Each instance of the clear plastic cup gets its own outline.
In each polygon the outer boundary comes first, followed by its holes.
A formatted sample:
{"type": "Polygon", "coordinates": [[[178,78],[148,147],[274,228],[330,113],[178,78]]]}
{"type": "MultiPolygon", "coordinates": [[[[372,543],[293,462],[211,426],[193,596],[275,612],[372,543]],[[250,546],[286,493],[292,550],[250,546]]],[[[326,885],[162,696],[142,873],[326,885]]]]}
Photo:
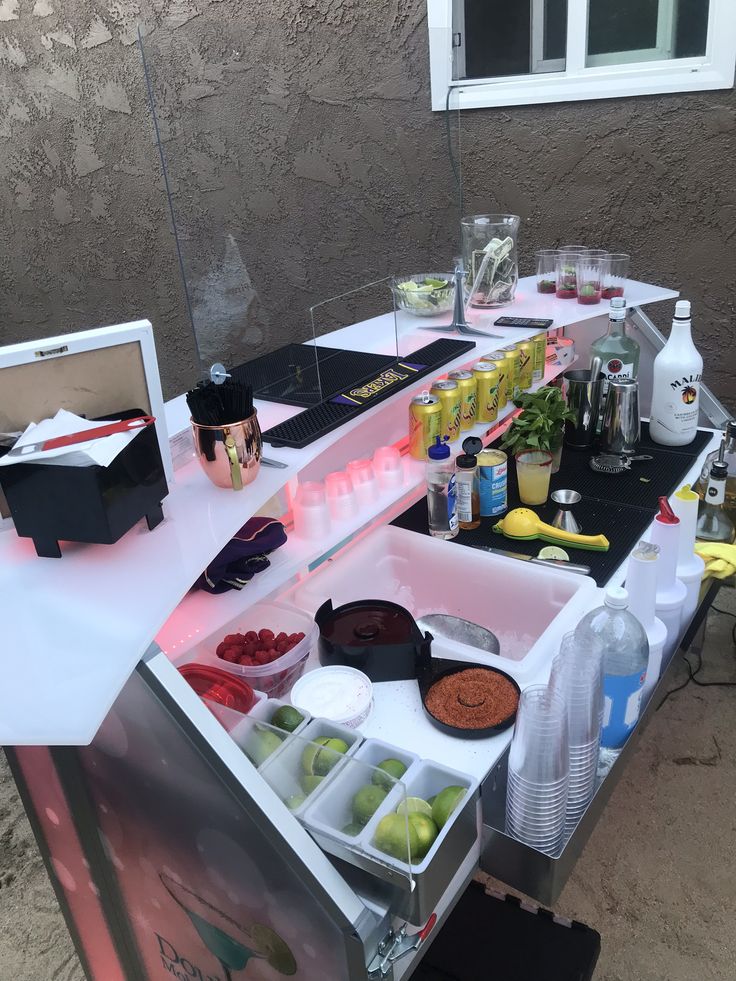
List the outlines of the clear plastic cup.
{"type": "Polygon", "coordinates": [[[403,465],[399,450],[393,446],[382,446],[375,450],[373,458],[373,465],[379,486],[383,489],[393,489],[401,487],[404,479],[403,472],[403,465]]]}
{"type": "Polygon", "coordinates": [[[608,266],[604,276],[602,298],[606,300],[625,295],[625,285],[629,275],[630,261],[630,255],[625,253],[610,253],[608,257],[608,266]]]}
{"type": "Polygon", "coordinates": [[[306,482],[299,485],[297,489],[294,503],[293,512],[295,531],[302,537],[310,539],[321,539],[329,532],[331,524],[324,483],[318,482],[306,482]]]}
{"type": "Polygon", "coordinates": [[[585,252],[584,247],[566,246],[558,251],[556,262],[556,297],[560,299],[575,299],[577,295],[577,263],[579,256],[585,252]]]}
{"type": "Polygon", "coordinates": [[[357,502],[351,479],[348,473],[344,471],[329,473],[325,479],[325,488],[328,507],[333,520],[346,520],[357,514],[357,502]]]}
{"type": "Polygon", "coordinates": [[[560,781],[569,779],[569,750],[566,706],[564,700],[547,686],[536,685],[525,688],[520,697],[514,733],[509,754],[509,769],[523,779],[531,783],[554,785],[560,781]]]}
{"type": "Polygon", "coordinates": [[[558,250],[554,249],[544,249],[536,252],[537,272],[537,293],[554,295],[556,290],[556,266],[558,250]]]}
{"type": "Polygon", "coordinates": [[[576,263],[576,278],[577,300],[580,305],[594,305],[600,303],[602,297],[603,279],[607,271],[608,259],[608,253],[594,254],[589,251],[578,255],[576,263]]]}
{"type": "Polygon", "coordinates": [[[377,496],[378,488],[372,461],[366,458],[349,461],[347,465],[347,472],[350,476],[358,504],[362,506],[368,506],[372,504],[377,496]]]}

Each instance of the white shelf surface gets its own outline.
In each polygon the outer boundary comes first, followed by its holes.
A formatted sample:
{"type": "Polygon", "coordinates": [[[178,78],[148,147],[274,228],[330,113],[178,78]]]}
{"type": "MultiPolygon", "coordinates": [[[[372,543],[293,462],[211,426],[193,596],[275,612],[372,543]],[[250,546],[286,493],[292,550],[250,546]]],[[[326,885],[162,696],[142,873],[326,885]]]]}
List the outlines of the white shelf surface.
{"type": "MultiPolygon", "coordinates": [[[[0,660],[6,682],[0,690],[0,745],[84,745],[89,743],[134,668],[160,630],[163,643],[178,632],[178,616],[163,628],[203,569],[246,520],[306,468],[318,466],[321,457],[370,437],[374,447],[385,442],[387,428],[405,427],[408,397],[428,384],[421,378],[415,386],[397,393],[303,450],[265,447],[266,454],[287,463],[287,470],[262,468],[256,481],[238,494],[213,487],[194,461],[178,471],[164,508],[166,520],[151,533],[140,523],[112,547],[64,543],[61,560],[37,558],[31,540],[18,538],[9,522],[0,533],[0,598],[4,629],[0,660]]],[[[294,536],[273,558],[272,569],[236,596],[247,605],[278,590],[295,574],[397,502],[390,497],[377,501],[373,514],[335,529],[330,542],[306,543],[294,536]]],[[[470,319],[481,328],[498,316],[553,317],[552,329],[606,314],[606,305],[588,307],[535,294],[533,279],[523,279],[514,305],[470,319]]],[[[358,350],[391,350],[395,342],[393,314],[335,331],[318,342],[358,350]]],[[[199,594],[184,605],[183,618],[210,631],[231,599],[199,594]]],[[[443,334],[422,330],[417,318],[398,317],[400,353],[404,355],[443,334]]],[[[675,297],[677,293],[646,284],[630,283],[626,301],[636,306],[675,297]]],[[[503,344],[498,338],[473,337],[477,347],[441,368],[440,374],[472,362],[503,344]]],[[[258,401],[259,419],[264,430],[301,410],[258,401]]],[[[187,423],[183,395],[166,406],[171,434],[187,423]]],[[[401,496],[415,493],[423,478],[422,465],[407,462],[407,481],[401,496]]],[[[509,342],[524,339],[537,331],[488,327],[509,342]]],[[[343,450],[346,460],[361,454],[343,450]]]]}

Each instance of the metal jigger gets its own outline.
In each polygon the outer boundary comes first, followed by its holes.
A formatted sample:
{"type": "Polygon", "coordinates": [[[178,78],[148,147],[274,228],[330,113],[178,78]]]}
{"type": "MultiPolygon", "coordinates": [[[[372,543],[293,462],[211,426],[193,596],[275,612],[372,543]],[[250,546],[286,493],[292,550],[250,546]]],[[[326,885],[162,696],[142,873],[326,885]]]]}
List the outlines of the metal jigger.
{"type": "Polygon", "coordinates": [[[552,524],[555,527],[574,534],[580,534],[582,529],[572,513],[572,507],[580,502],[581,498],[580,493],[574,490],[565,489],[555,491],[550,495],[553,502],[558,505],[558,510],[553,519],[552,524]]]}
{"type": "Polygon", "coordinates": [[[465,310],[464,289],[464,271],[462,263],[458,262],[455,268],[454,277],[455,285],[453,319],[449,326],[428,326],[421,329],[445,332],[452,332],[464,335],[479,335],[487,338],[504,339],[503,335],[494,334],[471,327],[467,322],[465,310]]]}

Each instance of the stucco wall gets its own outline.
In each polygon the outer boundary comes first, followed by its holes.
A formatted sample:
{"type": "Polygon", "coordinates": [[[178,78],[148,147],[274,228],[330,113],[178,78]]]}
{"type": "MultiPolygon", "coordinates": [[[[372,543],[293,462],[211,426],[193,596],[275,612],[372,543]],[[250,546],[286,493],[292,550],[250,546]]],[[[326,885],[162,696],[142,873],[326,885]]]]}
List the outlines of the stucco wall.
{"type": "MultiPolygon", "coordinates": [[[[311,302],[393,272],[446,267],[457,246],[457,198],[446,153],[443,115],[429,111],[425,0],[161,0],[149,5],[130,0],[0,0],[0,342],[142,316],[154,321],[165,389],[171,394],[195,379],[196,367],[136,41],[136,24],[143,24],[195,316],[205,347],[222,348],[225,330],[253,353],[305,332],[311,302]]],[[[732,172],[736,151],[736,98],[729,92],[468,112],[462,118],[465,211],[510,210],[522,215],[522,271],[529,272],[532,250],[572,239],[632,252],[635,276],[678,287],[694,301],[696,337],[706,361],[706,378],[718,394],[733,403],[736,198],[732,172]]],[[[656,318],[666,325],[669,309],[656,318]]]]}

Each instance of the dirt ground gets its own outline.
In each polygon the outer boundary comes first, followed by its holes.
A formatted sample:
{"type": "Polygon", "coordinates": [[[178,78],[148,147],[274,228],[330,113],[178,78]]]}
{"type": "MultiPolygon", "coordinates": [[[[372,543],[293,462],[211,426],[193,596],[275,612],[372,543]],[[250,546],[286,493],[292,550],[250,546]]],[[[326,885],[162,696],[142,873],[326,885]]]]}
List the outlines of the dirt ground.
{"type": "MultiPolygon", "coordinates": [[[[655,716],[556,906],[557,912],[580,920],[602,933],[602,952],[594,981],[733,981],[736,971],[736,934],[733,929],[736,894],[732,845],[736,828],[736,688],[690,686],[671,697],[655,716]]],[[[83,981],[83,976],[3,756],[0,760],[0,981],[83,981]]],[[[731,635],[734,619],[711,612],[708,625],[701,680],[736,680],[736,656],[731,635]]],[[[736,613],[736,596],[732,590],[722,590],[717,605],[736,613]]]]}

